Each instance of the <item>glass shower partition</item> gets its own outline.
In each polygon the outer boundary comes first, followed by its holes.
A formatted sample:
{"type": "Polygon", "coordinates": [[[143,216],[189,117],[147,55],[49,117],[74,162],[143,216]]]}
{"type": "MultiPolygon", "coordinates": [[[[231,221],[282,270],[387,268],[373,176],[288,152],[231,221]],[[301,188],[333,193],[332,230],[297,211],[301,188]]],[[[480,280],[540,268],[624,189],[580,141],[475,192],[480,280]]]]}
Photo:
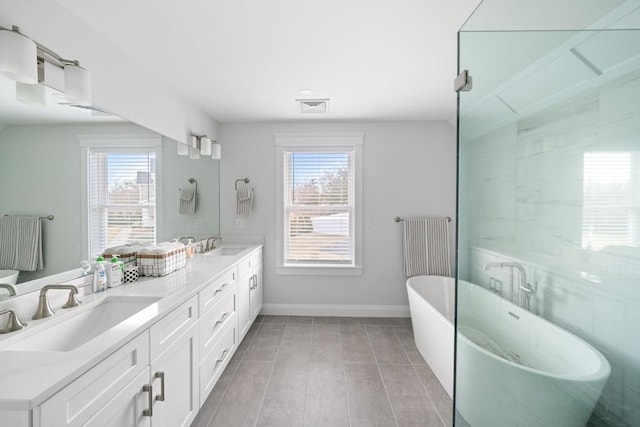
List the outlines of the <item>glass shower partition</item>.
{"type": "Polygon", "coordinates": [[[455,397],[455,426],[544,426],[640,426],[640,1],[483,1],[459,32],[459,71],[468,70],[472,89],[459,91],[458,128],[458,214],[455,397]]]}

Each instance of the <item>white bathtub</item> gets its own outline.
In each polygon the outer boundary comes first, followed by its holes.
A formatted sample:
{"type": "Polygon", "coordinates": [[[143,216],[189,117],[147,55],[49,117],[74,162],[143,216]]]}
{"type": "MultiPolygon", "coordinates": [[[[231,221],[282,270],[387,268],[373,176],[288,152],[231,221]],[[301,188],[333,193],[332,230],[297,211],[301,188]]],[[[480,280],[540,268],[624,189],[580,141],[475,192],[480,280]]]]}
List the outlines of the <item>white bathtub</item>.
{"type": "MultiPolygon", "coordinates": [[[[610,367],[606,359],[591,345],[549,322],[480,287],[464,281],[458,281],[459,309],[456,378],[456,409],[471,426],[541,426],[584,427],[610,375],[610,367]]],[[[454,279],[436,276],[417,276],[407,281],[412,322],[417,347],[449,395],[453,395],[453,359],[454,279]]]]}

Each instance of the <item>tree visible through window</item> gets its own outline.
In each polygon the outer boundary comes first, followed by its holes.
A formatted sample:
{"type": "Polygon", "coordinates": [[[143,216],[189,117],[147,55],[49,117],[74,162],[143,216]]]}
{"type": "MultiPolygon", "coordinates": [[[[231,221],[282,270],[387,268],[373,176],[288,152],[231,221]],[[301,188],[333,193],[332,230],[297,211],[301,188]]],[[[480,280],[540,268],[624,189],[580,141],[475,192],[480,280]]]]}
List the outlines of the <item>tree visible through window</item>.
{"type": "Polygon", "coordinates": [[[89,248],[91,256],[101,253],[106,248],[120,245],[131,242],[155,243],[156,235],[156,191],[155,168],[156,154],[152,151],[102,151],[93,148],[89,153],[88,163],[89,217],[89,248]]]}
{"type": "Polygon", "coordinates": [[[285,207],[286,228],[285,263],[354,264],[354,229],[353,224],[354,204],[353,165],[355,153],[351,150],[296,151],[292,149],[285,152],[285,207]]]}

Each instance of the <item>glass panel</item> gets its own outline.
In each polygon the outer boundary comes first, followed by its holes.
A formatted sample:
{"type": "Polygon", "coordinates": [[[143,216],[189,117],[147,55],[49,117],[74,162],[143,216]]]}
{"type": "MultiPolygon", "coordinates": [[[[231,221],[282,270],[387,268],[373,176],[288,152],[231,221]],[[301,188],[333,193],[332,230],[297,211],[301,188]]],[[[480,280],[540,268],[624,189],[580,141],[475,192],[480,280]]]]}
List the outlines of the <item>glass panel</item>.
{"type": "MultiPolygon", "coordinates": [[[[636,2],[587,2],[581,22],[564,28],[599,28],[579,31],[547,30],[553,24],[536,26],[535,16],[523,27],[487,21],[491,14],[505,17],[514,11],[500,10],[500,2],[483,3],[459,34],[459,69],[469,69],[474,88],[459,95],[458,271],[457,276],[455,408],[455,426],[640,426],[640,57],[640,4],[636,2]]],[[[565,2],[558,2],[560,17],[565,2]]],[[[549,2],[535,2],[545,8],[549,2]]]]}

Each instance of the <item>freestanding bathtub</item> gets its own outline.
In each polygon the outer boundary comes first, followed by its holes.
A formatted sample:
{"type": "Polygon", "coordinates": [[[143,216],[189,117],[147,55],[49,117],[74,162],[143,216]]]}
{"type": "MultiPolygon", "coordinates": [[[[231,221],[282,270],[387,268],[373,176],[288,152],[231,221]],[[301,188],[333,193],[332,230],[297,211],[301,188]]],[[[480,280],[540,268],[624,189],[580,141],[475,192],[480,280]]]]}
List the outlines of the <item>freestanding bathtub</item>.
{"type": "MultiPolygon", "coordinates": [[[[471,426],[511,427],[516,426],[539,426],[584,427],[610,375],[610,365],[601,353],[584,341],[553,324],[476,285],[463,281],[458,281],[458,338],[456,374],[456,409],[471,426]]],[[[453,278],[434,276],[417,276],[407,280],[411,316],[416,346],[448,394],[453,396],[455,282],[453,278]]]]}

